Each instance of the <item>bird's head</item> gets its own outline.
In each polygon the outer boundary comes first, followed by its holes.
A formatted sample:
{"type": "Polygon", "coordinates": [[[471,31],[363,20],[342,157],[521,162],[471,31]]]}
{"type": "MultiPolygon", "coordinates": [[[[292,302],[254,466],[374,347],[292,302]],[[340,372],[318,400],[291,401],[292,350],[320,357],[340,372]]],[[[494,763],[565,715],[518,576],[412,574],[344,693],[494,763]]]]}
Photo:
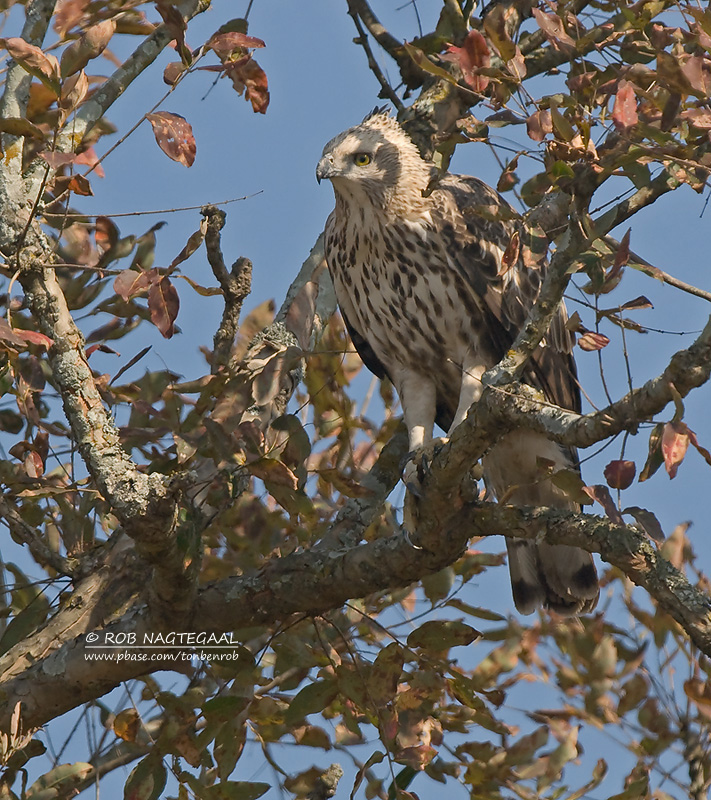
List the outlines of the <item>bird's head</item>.
{"type": "Polygon", "coordinates": [[[426,188],[430,178],[432,165],[422,159],[415,145],[396,120],[383,110],[377,109],[364,119],[362,123],[345,131],[331,140],[325,147],[316,169],[317,180],[330,179],[337,196],[347,201],[352,199],[362,204],[367,202],[384,207],[405,199],[412,193],[412,204],[417,205],[422,202],[422,191],[426,188]]]}

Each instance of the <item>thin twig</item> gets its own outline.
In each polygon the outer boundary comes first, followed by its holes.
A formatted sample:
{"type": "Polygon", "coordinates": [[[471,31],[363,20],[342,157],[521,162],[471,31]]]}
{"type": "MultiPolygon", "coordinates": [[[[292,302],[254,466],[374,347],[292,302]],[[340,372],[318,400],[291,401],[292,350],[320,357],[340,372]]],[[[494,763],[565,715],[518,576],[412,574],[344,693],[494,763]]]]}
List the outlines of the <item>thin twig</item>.
{"type": "MultiPolygon", "coordinates": [[[[197,205],[163,209],[128,212],[112,213],[79,213],[81,212],[61,214],[44,213],[44,217],[50,222],[55,218],[82,219],[94,219],[100,217],[114,218],[153,215],[161,215],[187,211],[200,210],[205,207],[205,203],[197,205]]],[[[218,207],[250,199],[263,193],[264,189],[244,196],[223,201],[210,202],[209,205],[218,207]]]]}
{"type": "Polygon", "coordinates": [[[357,13],[353,9],[349,7],[349,14],[353,20],[359,35],[354,41],[362,47],[366,55],[369,68],[381,85],[381,91],[380,96],[391,101],[399,113],[406,108],[384,75],[371,49],[367,34],[362,25],[357,13]]]}

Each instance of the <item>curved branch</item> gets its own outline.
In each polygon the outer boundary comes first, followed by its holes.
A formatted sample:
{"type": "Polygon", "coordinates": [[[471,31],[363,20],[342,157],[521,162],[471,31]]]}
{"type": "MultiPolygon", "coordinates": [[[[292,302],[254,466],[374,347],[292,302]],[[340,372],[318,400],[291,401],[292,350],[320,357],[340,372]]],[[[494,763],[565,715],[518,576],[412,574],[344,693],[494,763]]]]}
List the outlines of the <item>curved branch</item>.
{"type": "MultiPolygon", "coordinates": [[[[568,544],[601,554],[602,558],[620,569],[643,588],[682,626],[700,650],[711,657],[711,600],[655,551],[647,539],[635,528],[616,525],[602,518],[554,509],[522,508],[492,504],[459,503],[429,487],[423,505],[429,537],[415,547],[407,536],[399,534],[345,549],[313,550],[273,559],[258,575],[227,578],[199,591],[191,629],[218,634],[253,625],[269,625],[303,613],[317,615],[341,606],[347,600],[408,585],[457,561],[472,536],[487,536],[505,531],[507,535],[556,544],[568,544]]],[[[0,685],[0,693],[22,699],[24,725],[33,728],[60,714],[158,666],[138,661],[87,661],[84,635],[78,635],[52,652],[35,652],[31,641],[23,643],[23,670],[12,670],[0,685]]],[[[149,632],[150,619],[145,607],[136,607],[105,628],[106,633],[132,633],[140,644],[143,634],[149,632]]],[[[8,724],[11,710],[5,707],[0,713],[0,728],[8,724]]],[[[160,668],[179,671],[179,662],[164,661],[160,668]]]]}

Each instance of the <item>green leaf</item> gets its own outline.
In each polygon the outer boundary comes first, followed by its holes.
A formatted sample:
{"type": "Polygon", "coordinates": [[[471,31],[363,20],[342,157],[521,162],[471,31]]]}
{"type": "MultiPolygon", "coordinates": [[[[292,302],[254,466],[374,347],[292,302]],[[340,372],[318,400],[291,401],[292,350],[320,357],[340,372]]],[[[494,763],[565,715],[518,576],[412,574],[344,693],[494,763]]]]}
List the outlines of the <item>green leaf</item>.
{"type": "Polygon", "coordinates": [[[165,786],[167,774],[162,759],[157,751],[153,751],[137,764],[132,771],[124,787],[124,800],[158,800],[165,786]]]}
{"type": "Polygon", "coordinates": [[[220,782],[222,783],[207,787],[201,787],[199,796],[205,800],[256,800],[267,792],[271,788],[270,784],[257,782],[229,781],[220,782]]]}
{"type": "Polygon", "coordinates": [[[285,721],[287,725],[294,725],[310,714],[320,712],[334,700],[338,693],[338,688],[334,679],[326,679],[312,682],[299,691],[292,700],[285,714],[285,721]]]}
{"type": "Polygon", "coordinates": [[[90,764],[83,762],[58,765],[33,783],[27,791],[26,796],[27,800],[49,800],[60,797],[69,796],[72,792],[72,788],[94,771],[94,767],[90,764]]]}
{"type": "Polygon", "coordinates": [[[442,620],[434,620],[426,622],[408,636],[407,643],[409,647],[417,647],[436,652],[440,652],[455,646],[462,646],[467,645],[481,637],[481,633],[467,624],[457,620],[446,621],[442,620]]]}
{"type": "Polygon", "coordinates": [[[404,662],[404,657],[400,645],[393,642],[379,652],[371,669],[368,680],[368,690],[372,701],[379,705],[384,704],[393,699],[396,694],[404,662]]]}

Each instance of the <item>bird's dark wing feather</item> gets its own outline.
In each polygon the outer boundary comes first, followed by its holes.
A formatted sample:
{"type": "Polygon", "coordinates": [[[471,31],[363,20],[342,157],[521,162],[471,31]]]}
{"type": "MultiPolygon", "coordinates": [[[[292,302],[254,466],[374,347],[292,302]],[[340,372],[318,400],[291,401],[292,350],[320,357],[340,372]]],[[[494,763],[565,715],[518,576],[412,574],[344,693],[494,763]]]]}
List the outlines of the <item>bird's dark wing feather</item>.
{"type": "MultiPolygon", "coordinates": [[[[440,182],[433,195],[435,211],[445,235],[449,254],[460,273],[481,297],[489,343],[494,347],[493,357],[498,361],[510,347],[538,296],[544,275],[544,268],[528,268],[520,258],[509,268],[502,266],[502,257],[516,229],[511,208],[500,195],[481,181],[469,176],[447,175],[440,182]]],[[[562,303],[542,345],[536,350],[524,374],[524,379],[543,391],[549,401],[569,410],[580,411],[580,394],[574,360],[571,353],[575,337],[564,327],[568,316],[562,303]]]]}
{"type": "Polygon", "coordinates": [[[357,352],[366,367],[381,380],[388,376],[387,371],[363,335],[354,327],[341,308],[341,315],[345,324],[346,329],[357,352]]]}

